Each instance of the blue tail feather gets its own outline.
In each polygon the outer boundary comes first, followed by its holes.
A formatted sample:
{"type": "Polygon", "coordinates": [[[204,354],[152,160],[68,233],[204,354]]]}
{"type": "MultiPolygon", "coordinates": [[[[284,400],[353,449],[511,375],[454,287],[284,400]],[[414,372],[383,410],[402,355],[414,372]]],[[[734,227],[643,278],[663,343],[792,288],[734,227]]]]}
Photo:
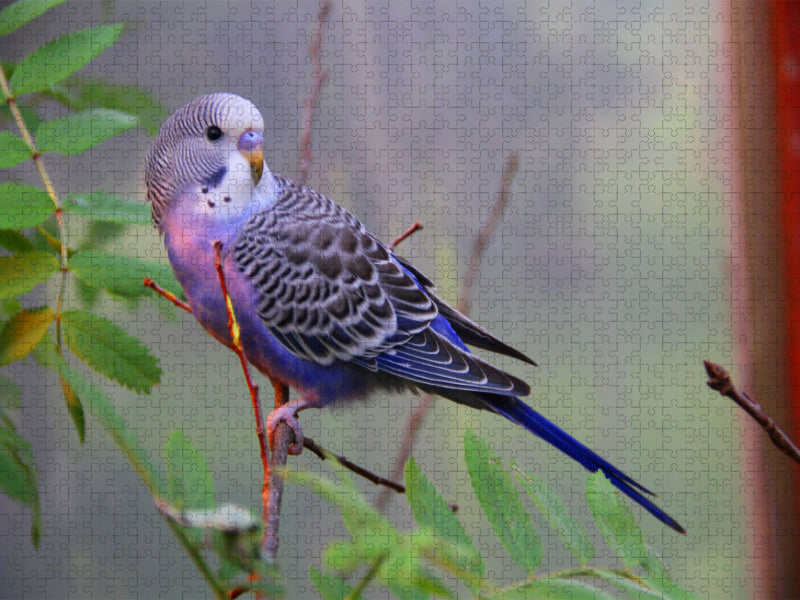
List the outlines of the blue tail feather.
{"type": "Polygon", "coordinates": [[[574,459],[590,471],[595,472],[601,469],[615,487],[642,506],[662,522],[680,533],[687,533],[680,525],[643,494],[655,495],[650,491],[551,422],[517,398],[487,394],[475,394],[492,410],[536,435],[574,459]]]}

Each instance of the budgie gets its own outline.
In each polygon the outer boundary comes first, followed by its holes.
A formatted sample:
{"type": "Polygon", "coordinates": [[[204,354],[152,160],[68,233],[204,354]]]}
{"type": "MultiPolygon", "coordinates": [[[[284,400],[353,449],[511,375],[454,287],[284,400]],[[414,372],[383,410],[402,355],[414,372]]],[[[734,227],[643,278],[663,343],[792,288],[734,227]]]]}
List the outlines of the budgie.
{"type": "Polygon", "coordinates": [[[591,471],[601,470],[619,490],[678,532],[685,530],[647,497],[651,492],[518,399],[530,393],[530,387],[522,380],[495,367],[469,351],[467,344],[536,365],[530,359],[451,307],[438,296],[431,280],[374,236],[355,217],[322,194],[270,171],[263,157],[264,121],[252,102],[227,92],[198,97],[166,119],[147,157],[145,175],[147,199],[152,203],[152,217],[163,238],[171,265],[197,321],[216,339],[231,348],[225,301],[215,268],[214,241],[222,242],[221,263],[233,308],[240,327],[244,357],[259,371],[296,389],[300,397],[273,411],[266,422],[270,440],[281,420],[292,426],[296,439],[291,452],[300,453],[303,438],[296,414],[303,409],[359,399],[378,389],[426,391],[467,406],[498,414],[548,442],[591,471]]]}

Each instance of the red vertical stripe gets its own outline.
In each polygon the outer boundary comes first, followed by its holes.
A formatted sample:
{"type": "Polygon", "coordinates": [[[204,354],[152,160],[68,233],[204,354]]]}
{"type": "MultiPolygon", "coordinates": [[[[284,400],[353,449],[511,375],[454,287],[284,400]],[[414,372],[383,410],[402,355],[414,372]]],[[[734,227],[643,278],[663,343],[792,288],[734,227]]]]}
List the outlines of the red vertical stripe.
{"type": "Polygon", "coordinates": [[[783,248],[786,302],[787,370],[794,433],[800,430],[800,2],[782,1],[773,2],[774,28],[774,55],[777,80],[777,127],[780,212],[783,222],[783,248]]]}

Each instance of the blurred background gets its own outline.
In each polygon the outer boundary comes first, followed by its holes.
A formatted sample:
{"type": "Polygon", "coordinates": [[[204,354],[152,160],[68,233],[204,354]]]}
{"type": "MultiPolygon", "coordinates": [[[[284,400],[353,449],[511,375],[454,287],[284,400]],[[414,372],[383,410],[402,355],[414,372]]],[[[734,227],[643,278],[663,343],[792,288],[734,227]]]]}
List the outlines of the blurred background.
{"type": "MultiPolygon", "coordinates": [[[[315,113],[310,184],[349,209],[387,243],[417,220],[425,226],[398,249],[437,282],[442,297],[455,304],[477,232],[490,213],[509,154],[520,155],[503,221],[488,246],[468,303],[471,317],[540,363],[538,369],[497,356],[492,361],[532,384],[530,404],[657,493],[659,504],[689,531],[681,537],[633,505],[649,544],[661,555],[677,580],[701,598],[786,597],[798,574],[789,570],[797,547],[790,466],[731,402],[708,389],[702,359],[719,362],[791,432],[786,393],[777,162],[774,56],[768,43],[776,24],[767,2],[553,2],[334,2],[322,38],[322,65],[328,73],[315,113]]],[[[20,432],[35,443],[46,534],[38,553],[29,542],[30,515],[0,495],[0,597],[200,597],[208,592],[142,486],[106,435],[89,421],[85,445],[78,444],[56,380],[31,363],[9,375],[24,387],[20,432]]],[[[3,40],[2,59],[17,60],[54,36],[101,21],[128,23],[119,42],[80,73],[146,87],[170,112],[200,94],[224,90],[248,97],[260,108],[266,122],[265,157],[274,173],[297,174],[303,105],[312,83],[309,43],[317,25],[318,1],[124,2],[67,2],[3,40]]],[[[145,339],[165,369],[161,384],[147,397],[109,385],[108,395],[153,456],[160,456],[167,435],[177,427],[209,458],[220,501],[259,508],[261,468],[250,403],[235,356],[208,337],[194,321],[156,299],[135,310],[105,299],[105,315],[145,339]]],[[[463,461],[463,430],[475,428],[503,457],[547,478],[595,533],[585,501],[586,472],[532,436],[498,418],[438,399],[426,418],[413,456],[467,525],[498,583],[524,576],[505,556],[475,501],[463,461]]],[[[378,473],[389,473],[417,398],[386,395],[358,405],[302,413],[303,430],[328,449],[378,473]]],[[[324,545],[347,534],[336,511],[304,489],[289,485],[284,495],[280,563],[290,597],[310,597],[307,568],[319,565],[324,545]]],[[[144,202],[143,165],[152,137],[141,130],[115,138],[85,154],[50,162],[56,186],[64,194],[102,188],[144,202]]],[[[153,228],[133,226],[109,248],[167,262],[161,241],[153,228]]],[[[543,517],[530,508],[547,550],[545,571],[573,565],[543,517]]],[[[329,467],[308,453],[290,461],[296,468],[327,472],[329,467]]],[[[392,521],[411,525],[402,499],[388,505],[392,521]]],[[[36,174],[22,166],[11,177],[35,182],[36,174]]],[[[64,110],[54,105],[41,110],[50,119],[64,110]]]]}

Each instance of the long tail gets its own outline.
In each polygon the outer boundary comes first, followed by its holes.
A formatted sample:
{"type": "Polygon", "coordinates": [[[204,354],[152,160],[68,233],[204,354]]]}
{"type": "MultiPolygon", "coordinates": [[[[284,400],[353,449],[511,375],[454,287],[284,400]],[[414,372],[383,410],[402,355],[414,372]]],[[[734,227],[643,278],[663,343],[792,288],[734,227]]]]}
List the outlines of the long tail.
{"type": "Polygon", "coordinates": [[[661,521],[676,531],[685,534],[686,532],[680,525],[643,494],[656,495],[542,416],[517,398],[488,394],[474,394],[491,410],[517,424],[554,446],[581,464],[592,473],[601,469],[608,478],[619,490],[642,506],[661,521]]]}

